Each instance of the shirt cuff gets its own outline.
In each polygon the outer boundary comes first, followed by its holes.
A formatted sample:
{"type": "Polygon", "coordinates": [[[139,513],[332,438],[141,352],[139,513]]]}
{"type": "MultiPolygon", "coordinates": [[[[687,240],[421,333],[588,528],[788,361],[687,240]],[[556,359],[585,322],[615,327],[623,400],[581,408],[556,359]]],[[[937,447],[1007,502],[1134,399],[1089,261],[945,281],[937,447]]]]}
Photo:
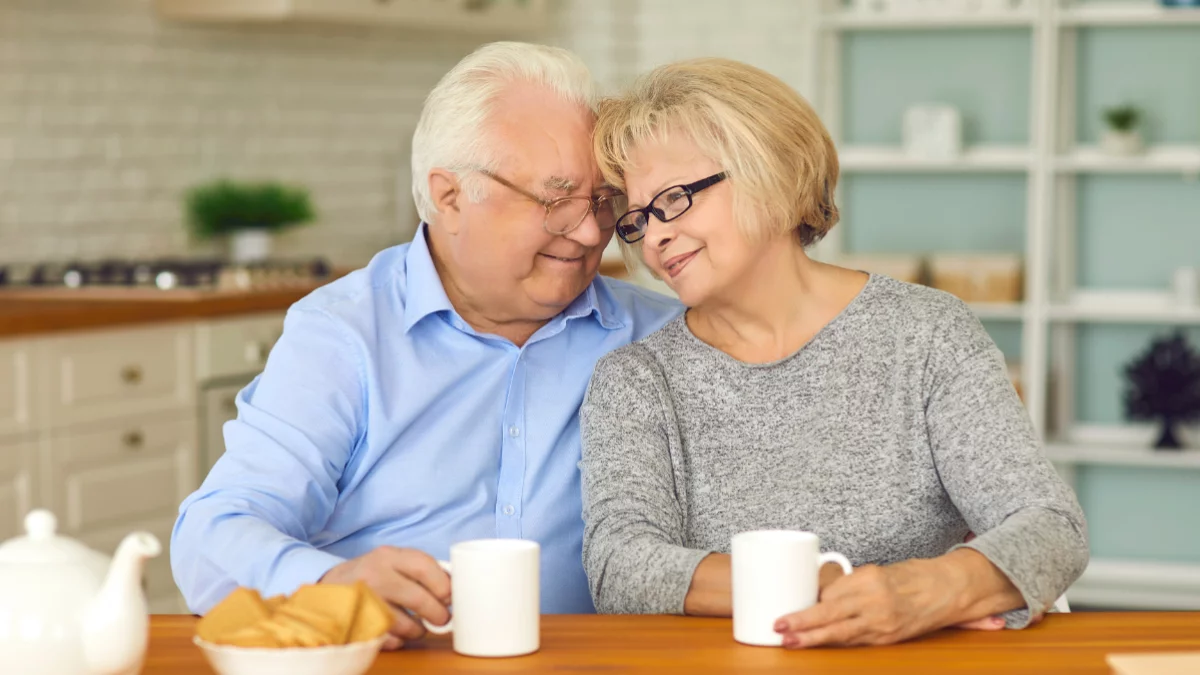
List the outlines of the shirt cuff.
{"type": "Polygon", "coordinates": [[[276,561],[275,568],[269,576],[269,580],[261,593],[266,597],[283,594],[290,595],[302,585],[317,583],[329,570],[345,561],[343,558],[309,546],[305,545],[296,547],[284,554],[276,561]]]}

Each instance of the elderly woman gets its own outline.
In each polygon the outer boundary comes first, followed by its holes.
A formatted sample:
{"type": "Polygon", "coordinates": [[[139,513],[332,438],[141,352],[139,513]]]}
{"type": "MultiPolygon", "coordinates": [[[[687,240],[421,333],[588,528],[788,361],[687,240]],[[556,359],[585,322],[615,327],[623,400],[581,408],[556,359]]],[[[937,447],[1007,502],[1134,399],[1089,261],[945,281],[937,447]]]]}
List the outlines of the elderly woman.
{"type": "Polygon", "coordinates": [[[606,178],[625,189],[631,205],[616,227],[623,244],[678,293],[688,312],[640,342],[610,353],[598,363],[582,410],[585,564],[597,609],[613,613],[731,614],[729,545],[734,534],[759,528],[815,531],[826,548],[843,552],[859,570],[834,578],[823,569],[821,598],[815,607],[778,620],[785,646],[892,643],[949,625],[1022,628],[1046,610],[1082,572],[1088,559],[1085,522],[1076,499],[1043,456],[1030,421],[1008,379],[999,351],[965,303],[940,291],[814,261],[805,250],[835,226],[838,162],[831,139],[808,103],[776,77],[735,61],[704,59],[665,65],[643,77],[625,96],[603,103],[593,141],[606,178]]]}

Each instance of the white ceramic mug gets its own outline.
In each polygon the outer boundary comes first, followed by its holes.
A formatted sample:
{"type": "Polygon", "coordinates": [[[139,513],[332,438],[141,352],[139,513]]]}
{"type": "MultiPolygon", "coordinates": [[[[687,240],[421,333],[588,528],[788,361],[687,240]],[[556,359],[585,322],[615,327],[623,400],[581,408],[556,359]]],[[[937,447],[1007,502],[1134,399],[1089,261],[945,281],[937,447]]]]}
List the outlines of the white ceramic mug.
{"type": "Polygon", "coordinates": [[[450,551],[450,562],[438,562],[451,575],[452,619],[443,626],[435,626],[425,621],[425,627],[432,633],[440,635],[453,631],[453,650],[464,655],[482,657],[505,657],[535,653],[540,647],[540,594],[539,590],[540,548],[536,542],[516,539],[487,539],[467,541],[453,545],[450,551]]]}
{"type": "Polygon", "coordinates": [[[849,561],[840,553],[821,553],[818,535],[806,532],[779,530],[764,530],[741,533],[732,538],[732,587],[734,636],[737,641],[746,644],[764,646],[780,646],[783,636],[775,632],[774,625],[781,617],[813,606],[817,602],[820,569],[827,562],[838,563],[846,574],[853,572],[849,561]]]}

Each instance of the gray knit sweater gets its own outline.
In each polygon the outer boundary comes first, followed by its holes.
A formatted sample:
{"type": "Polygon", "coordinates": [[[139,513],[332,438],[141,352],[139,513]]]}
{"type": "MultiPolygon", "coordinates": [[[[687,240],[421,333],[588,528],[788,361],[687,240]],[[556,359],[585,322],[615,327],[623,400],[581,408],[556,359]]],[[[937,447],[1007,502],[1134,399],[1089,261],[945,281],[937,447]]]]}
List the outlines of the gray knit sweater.
{"type": "Polygon", "coordinates": [[[1026,413],[1006,375],[1002,356],[968,306],[946,293],[873,275],[859,295],[801,350],[777,362],[756,365],[740,362],[694,337],[682,316],[642,341],[610,353],[598,363],[581,412],[583,449],[584,561],[597,609],[609,613],[681,613],[694,568],[710,552],[729,552],[733,534],[753,529],[790,529],[817,532],[824,550],[841,551],[856,566],[939,556],[961,545],[970,530],[979,537],[967,545],[983,554],[1011,579],[1028,605],[1007,615],[1009,628],[1024,627],[1032,612],[1044,612],[1082,572],[1089,560],[1085,521],[1075,496],[1044,457],[1026,413]]]}

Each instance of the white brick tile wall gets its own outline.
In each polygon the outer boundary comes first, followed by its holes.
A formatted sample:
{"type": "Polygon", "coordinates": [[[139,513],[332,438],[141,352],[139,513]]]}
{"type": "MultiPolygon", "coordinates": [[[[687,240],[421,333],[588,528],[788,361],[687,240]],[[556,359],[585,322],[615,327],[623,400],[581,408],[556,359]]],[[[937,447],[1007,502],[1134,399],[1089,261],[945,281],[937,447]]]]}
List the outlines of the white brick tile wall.
{"type": "MultiPolygon", "coordinates": [[[[219,246],[191,241],[183,226],[181,199],[188,186],[219,176],[274,179],[302,183],[312,191],[320,222],[282,235],[275,246],[280,255],[328,255],[340,264],[362,264],[378,249],[408,239],[415,224],[409,193],[408,148],[423,97],[439,77],[481,39],[392,29],[322,26],[200,26],[164,22],[155,17],[149,0],[0,0],[0,263],[75,256],[195,254],[219,250],[219,246]]],[[[668,60],[703,55],[723,55],[760,65],[804,90],[806,0],[557,0],[556,29],[544,39],[579,52],[608,91],[627,82],[637,73],[668,60]]]]}
{"type": "Polygon", "coordinates": [[[321,221],[281,236],[276,247],[281,255],[327,254],[340,264],[361,264],[382,247],[408,239],[415,222],[408,195],[407,150],[423,97],[439,76],[480,42],[480,38],[389,29],[321,26],[208,27],[164,22],[154,16],[149,0],[0,0],[0,263],[48,258],[194,254],[219,250],[216,245],[191,242],[183,226],[181,199],[188,186],[221,175],[300,182],[311,189],[321,221]]]}

